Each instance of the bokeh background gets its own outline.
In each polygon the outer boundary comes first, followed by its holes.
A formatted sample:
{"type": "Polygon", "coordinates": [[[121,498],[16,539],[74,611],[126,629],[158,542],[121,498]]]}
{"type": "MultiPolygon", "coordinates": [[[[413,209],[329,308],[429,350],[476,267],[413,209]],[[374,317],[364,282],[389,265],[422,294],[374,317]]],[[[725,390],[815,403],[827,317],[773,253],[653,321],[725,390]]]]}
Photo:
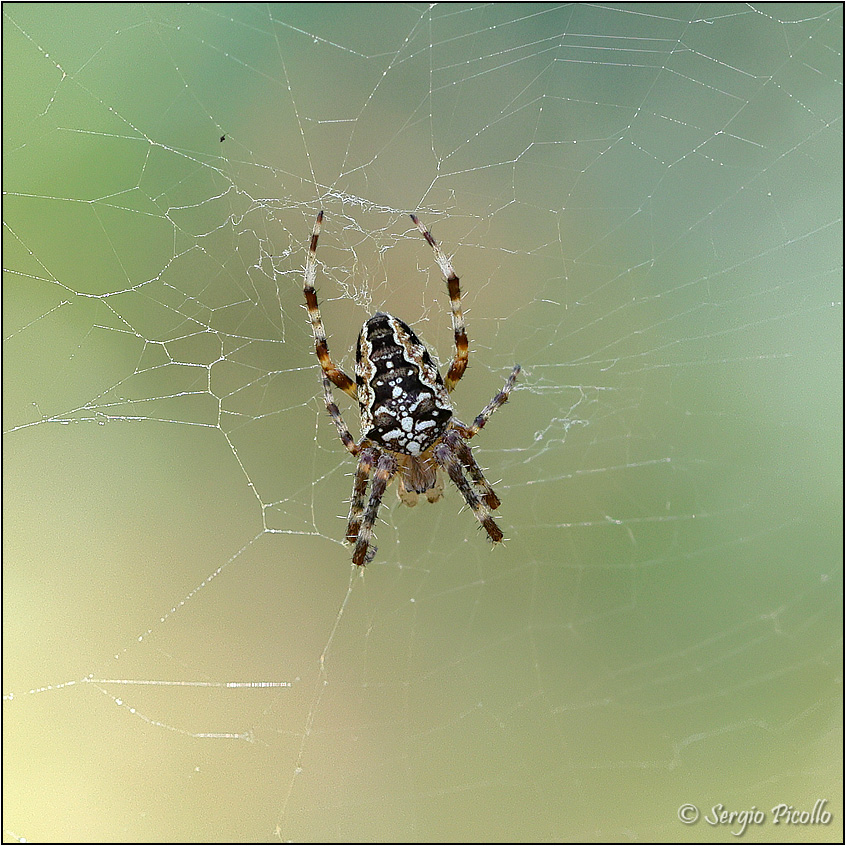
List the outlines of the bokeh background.
{"type": "MultiPolygon", "coordinates": [[[[838,4],[8,4],[3,5],[4,313],[4,840],[728,841],[738,826],[680,823],[679,806],[767,814],[744,835],[756,841],[836,841],[842,839],[842,6],[838,4]],[[431,253],[406,215],[416,210],[453,258],[464,287],[472,361],[454,397],[459,417],[473,418],[519,361],[521,384],[477,440],[477,454],[500,493],[507,544],[491,551],[457,493],[406,510],[389,490],[377,530],[380,551],[365,572],[354,572],[342,539],[353,466],[324,411],[301,291],[309,228],[319,207],[326,209],[317,280],[332,351],[349,371],[358,327],[373,310],[387,309],[412,323],[445,362],[451,342],[447,295],[431,253]],[[807,811],[826,799],[829,824],[772,825],[776,803],[807,811]]],[[[339,396],[348,424],[357,433],[356,409],[339,396]]]]}

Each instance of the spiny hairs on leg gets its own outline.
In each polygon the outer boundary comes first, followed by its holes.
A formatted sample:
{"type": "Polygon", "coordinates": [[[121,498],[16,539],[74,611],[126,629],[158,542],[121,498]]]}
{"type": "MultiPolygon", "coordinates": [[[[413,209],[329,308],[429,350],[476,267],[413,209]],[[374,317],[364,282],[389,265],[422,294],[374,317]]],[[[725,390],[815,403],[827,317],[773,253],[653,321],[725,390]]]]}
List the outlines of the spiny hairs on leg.
{"type": "Polygon", "coordinates": [[[323,210],[318,213],[313,229],[306,265],[304,283],[304,296],[313,334],[316,355],[323,371],[331,382],[353,398],[357,398],[356,387],[352,379],[335,365],[332,361],[329,353],[327,340],[320,313],[316,292],[314,285],[316,274],[316,250],[323,218],[323,210]]]}
{"type": "Polygon", "coordinates": [[[372,532],[381,502],[388,484],[396,471],[396,461],[387,453],[381,453],[376,464],[376,469],[373,475],[370,497],[358,532],[358,536],[353,554],[353,562],[358,566],[363,566],[373,560],[377,549],[372,542],[372,532]]]}
{"type": "Polygon", "coordinates": [[[469,446],[457,431],[454,430],[447,434],[445,440],[466,469],[467,473],[478,489],[485,504],[491,511],[498,509],[501,502],[484,475],[482,470],[476,461],[469,446]]]}
{"type": "Polygon", "coordinates": [[[466,370],[469,354],[469,347],[461,304],[461,294],[459,280],[450,262],[427,228],[423,225],[415,215],[411,213],[410,217],[434,251],[435,257],[447,283],[450,300],[456,352],[444,381],[448,392],[451,392],[466,370]]]}
{"type": "Polygon", "coordinates": [[[456,423],[456,428],[461,432],[462,436],[468,439],[474,437],[485,425],[494,412],[499,408],[508,400],[510,393],[514,386],[518,376],[521,371],[521,365],[515,365],[504,386],[492,399],[478,415],[470,426],[456,423]]]}
{"type": "Polygon", "coordinates": [[[503,533],[490,515],[487,508],[464,475],[462,464],[446,441],[440,444],[435,450],[435,458],[440,465],[445,468],[450,478],[459,490],[481,525],[485,530],[493,544],[503,541],[503,533]]]}
{"type": "Polygon", "coordinates": [[[354,456],[360,453],[360,447],[355,441],[344,422],[338,407],[334,400],[331,389],[331,383],[325,372],[321,373],[324,392],[324,400],[327,410],[335,425],[340,439],[347,450],[354,456]]]}
{"type": "Polygon", "coordinates": [[[361,451],[355,472],[353,488],[350,504],[350,509],[346,534],[346,541],[353,544],[357,541],[363,517],[366,491],[369,478],[378,456],[377,451],[370,446],[361,451]]]}

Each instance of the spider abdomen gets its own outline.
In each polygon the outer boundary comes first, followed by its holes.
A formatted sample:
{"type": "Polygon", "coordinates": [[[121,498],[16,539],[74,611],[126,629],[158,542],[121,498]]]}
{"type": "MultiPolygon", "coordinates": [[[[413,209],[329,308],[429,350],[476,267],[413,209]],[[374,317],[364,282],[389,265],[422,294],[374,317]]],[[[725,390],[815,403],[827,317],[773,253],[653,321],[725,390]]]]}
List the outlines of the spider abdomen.
{"type": "Polygon", "coordinates": [[[386,313],[376,312],[362,327],[356,350],[356,382],[360,408],[362,433],[365,438],[388,450],[413,456],[420,455],[443,434],[453,414],[446,387],[437,368],[425,346],[406,323],[386,313]]]}

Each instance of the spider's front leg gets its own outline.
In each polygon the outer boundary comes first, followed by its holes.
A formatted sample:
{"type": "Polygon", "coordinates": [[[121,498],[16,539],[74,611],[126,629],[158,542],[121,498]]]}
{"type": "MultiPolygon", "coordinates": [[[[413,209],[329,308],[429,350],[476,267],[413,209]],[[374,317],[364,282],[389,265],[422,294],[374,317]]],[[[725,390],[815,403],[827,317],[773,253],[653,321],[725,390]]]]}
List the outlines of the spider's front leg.
{"type": "Polygon", "coordinates": [[[503,533],[491,516],[485,504],[464,475],[462,462],[456,453],[456,439],[460,439],[460,434],[453,429],[435,449],[434,455],[436,460],[447,472],[450,478],[459,490],[481,525],[485,530],[493,544],[503,541],[503,533]]]}
{"type": "Polygon", "coordinates": [[[357,541],[363,517],[366,490],[369,477],[378,457],[378,450],[372,447],[366,447],[361,451],[355,474],[352,494],[350,504],[350,510],[346,534],[346,541],[353,544],[357,541]]]}
{"type": "Polygon", "coordinates": [[[352,560],[358,566],[363,566],[373,560],[377,549],[372,543],[373,528],[381,502],[388,484],[398,468],[395,459],[387,452],[379,452],[374,448],[373,453],[379,455],[373,477],[370,496],[358,533],[352,560]]]}
{"type": "Polygon", "coordinates": [[[466,469],[468,474],[482,494],[482,500],[491,511],[499,508],[501,502],[484,475],[483,471],[476,461],[469,446],[458,433],[451,433],[447,438],[448,443],[456,456],[466,469]]]}

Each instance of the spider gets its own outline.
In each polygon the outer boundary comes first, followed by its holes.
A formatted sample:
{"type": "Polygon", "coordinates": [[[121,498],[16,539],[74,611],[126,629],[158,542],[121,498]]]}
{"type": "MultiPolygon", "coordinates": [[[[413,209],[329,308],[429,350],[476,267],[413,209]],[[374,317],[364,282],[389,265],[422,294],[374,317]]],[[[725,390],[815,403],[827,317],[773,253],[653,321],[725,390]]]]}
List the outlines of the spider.
{"type": "Polygon", "coordinates": [[[445,470],[494,544],[502,541],[504,535],[489,513],[501,504],[466,442],[475,436],[496,410],[506,402],[521,369],[516,365],[502,388],[468,427],[455,418],[449,396],[466,370],[469,351],[461,305],[459,279],[433,236],[412,213],[411,218],[430,246],[448,285],[456,352],[444,380],[423,343],[405,322],[385,312],[377,312],[363,324],[356,347],[355,382],[331,361],[314,286],[316,271],[316,251],[323,215],[321,209],[314,224],[305,271],[304,294],[321,372],[325,404],[345,448],[357,459],[345,540],[353,545],[352,562],[360,567],[372,561],[377,549],[373,541],[373,527],[388,484],[398,475],[398,495],[405,505],[414,506],[421,493],[432,503],[442,498],[441,470],[445,470]],[[362,437],[357,443],[350,433],[332,395],[332,384],[359,402],[362,437]],[[365,508],[367,485],[372,476],[370,495],[365,508]]]}

